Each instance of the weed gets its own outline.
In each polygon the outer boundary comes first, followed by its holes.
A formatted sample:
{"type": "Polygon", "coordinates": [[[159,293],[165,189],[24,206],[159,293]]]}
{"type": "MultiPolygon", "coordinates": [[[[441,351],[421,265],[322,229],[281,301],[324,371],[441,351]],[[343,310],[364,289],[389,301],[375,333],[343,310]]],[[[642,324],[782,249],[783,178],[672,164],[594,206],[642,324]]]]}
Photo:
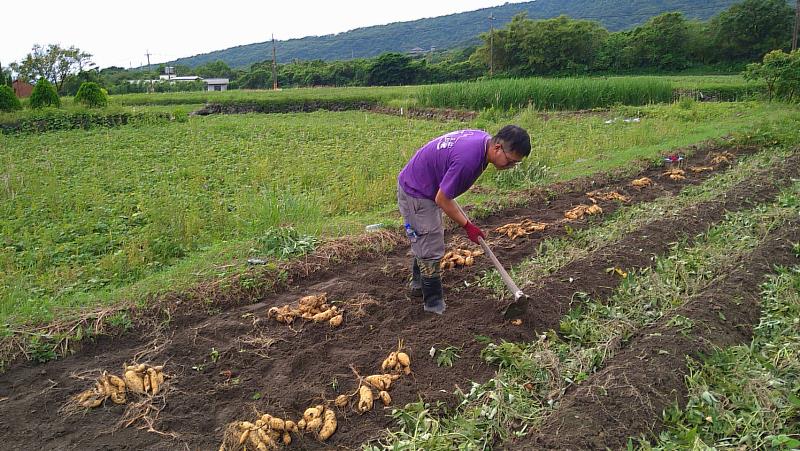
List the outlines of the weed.
{"type": "Polygon", "coordinates": [[[254,251],[260,253],[281,258],[287,258],[308,253],[314,250],[317,240],[313,236],[300,234],[297,230],[292,227],[282,227],[269,230],[261,237],[256,240],[257,247],[254,251]]]}
{"type": "Polygon", "coordinates": [[[127,312],[121,311],[109,315],[106,321],[109,326],[120,329],[124,331],[130,330],[133,326],[132,321],[127,312]]]}
{"type": "Polygon", "coordinates": [[[40,335],[36,335],[28,342],[28,351],[31,355],[31,359],[39,363],[44,363],[57,358],[57,355],[53,344],[49,343],[48,340],[40,335]]]}
{"type": "Polygon", "coordinates": [[[218,362],[220,358],[220,354],[218,350],[214,347],[212,347],[210,353],[210,358],[213,363],[217,363],[218,362]]]}
{"type": "Polygon", "coordinates": [[[686,335],[694,326],[694,322],[690,318],[680,315],[675,315],[666,323],[668,327],[669,326],[677,328],[682,334],[686,335]]]}
{"type": "Polygon", "coordinates": [[[460,358],[459,352],[462,350],[459,347],[449,346],[442,349],[437,349],[435,356],[437,366],[442,367],[452,367],[456,359],[460,358]]]}

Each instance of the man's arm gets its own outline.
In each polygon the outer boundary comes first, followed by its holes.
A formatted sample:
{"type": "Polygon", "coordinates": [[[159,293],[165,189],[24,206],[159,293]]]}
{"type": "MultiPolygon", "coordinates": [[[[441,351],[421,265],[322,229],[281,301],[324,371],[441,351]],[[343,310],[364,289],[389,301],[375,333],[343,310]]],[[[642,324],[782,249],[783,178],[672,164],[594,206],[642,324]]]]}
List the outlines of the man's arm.
{"type": "Polygon", "coordinates": [[[485,238],[485,234],[477,227],[469,221],[463,213],[461,213],[454,200],[450,199],[441,189],[439,189],[435,198],[436,204],[453,220],[463,228],[464,228],[470,240],[478,244],[480,244],[479,238],[485,238]]]}
{"type": "Polygon", "coordinates": [[[449,217],[459,225],[459,226],[464,227],[468,221],[468,220],[458,209],[454,201],[447,196],[440,188],[435,197],[435,202],[445,213],[449,217]]]}

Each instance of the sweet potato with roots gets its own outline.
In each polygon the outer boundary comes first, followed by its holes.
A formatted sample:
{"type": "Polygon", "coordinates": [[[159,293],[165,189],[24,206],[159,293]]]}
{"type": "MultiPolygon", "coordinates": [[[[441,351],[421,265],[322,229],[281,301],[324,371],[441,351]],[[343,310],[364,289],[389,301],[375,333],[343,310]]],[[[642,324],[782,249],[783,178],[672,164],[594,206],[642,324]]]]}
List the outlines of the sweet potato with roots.
{"type": "Polygon", "coordinates": [[[374,400],[372,391],[369,387],[365,385],[361,385],[359,389],[359,399],[357,409],[358,412],[362,414],[372,410],[374,400]]]}

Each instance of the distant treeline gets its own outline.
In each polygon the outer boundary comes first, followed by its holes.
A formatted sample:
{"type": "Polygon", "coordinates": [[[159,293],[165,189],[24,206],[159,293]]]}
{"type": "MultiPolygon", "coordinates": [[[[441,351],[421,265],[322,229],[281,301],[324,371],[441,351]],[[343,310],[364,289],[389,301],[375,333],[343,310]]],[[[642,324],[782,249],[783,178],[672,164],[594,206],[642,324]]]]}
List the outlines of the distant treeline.
{"type": "MultiPolygon", "coordinates": [[[[543,20],[531,20],[524,14],[516,15],[507,26],[481,35],[482,45],[456,50],[418,55],[387,53],[374,58],[327,62],[320,60],[278,64],[276,68],[278,85],[282,87],[329,86],[380,86],[422,84],[474,80],[491,74],[496,77],[523,77],[544,75],[621,74],[674,72],[691,68],[738,71],[747,63],[760,60],[769,50],[790,48],[794,11],[785,0],[743,0],[705,22],[686,19],[681,12],[664,13],[631,30],[611,32],[594,21],[572,19],[565,16],[543,20]]],[[[270,88],[273,84],[272,60],[255,63],[248,70],[232,69],[220,60],[193,69],[177,66],[178,74],[231,79],[230,89],[253,89],[270,88]]],[[[112,94],[146,91],[147,85],[127,83],[127,79],[146,79],[154,77],[156,73],[110,68],[99,72],[96,77],[112,94]]],[[[203,89],[200,84],[185,86],[162,86],[158,90],[181,89],[203,89]]]]}

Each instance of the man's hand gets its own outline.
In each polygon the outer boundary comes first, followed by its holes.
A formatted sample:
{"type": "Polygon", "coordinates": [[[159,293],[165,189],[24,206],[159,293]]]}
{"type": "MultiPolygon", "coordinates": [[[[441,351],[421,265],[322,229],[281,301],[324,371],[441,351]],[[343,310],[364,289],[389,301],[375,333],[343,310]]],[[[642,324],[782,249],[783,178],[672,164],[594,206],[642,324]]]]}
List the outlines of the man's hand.
{"type": "Polygon", "coordinates": [[[485,238],[485,234],[475,225],[468,221],[463,227],[465,230],[470,240],[479,245],[479,238],[485,238]]]}

